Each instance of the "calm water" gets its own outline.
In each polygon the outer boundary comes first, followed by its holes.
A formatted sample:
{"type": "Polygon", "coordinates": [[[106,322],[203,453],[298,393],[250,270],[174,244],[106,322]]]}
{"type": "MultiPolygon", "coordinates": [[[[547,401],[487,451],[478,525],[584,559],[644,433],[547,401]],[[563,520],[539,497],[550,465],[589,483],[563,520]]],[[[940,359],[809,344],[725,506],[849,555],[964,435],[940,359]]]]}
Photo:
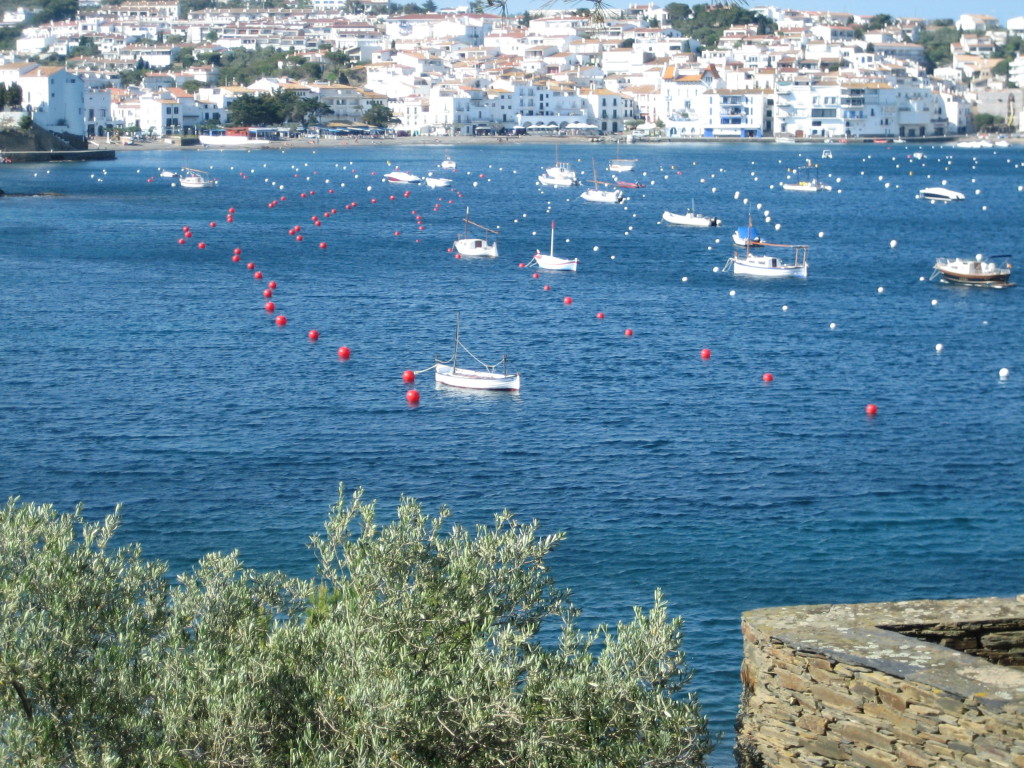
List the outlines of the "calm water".
{"type": "MultiPolygon", "coordinates": [[[[706,709],[725,738],[712,763],[726,766],[739,691],[740,612],[767,605],[1003,595],[1023,592],[1024,288],[973,291],[927,281],[935,256],[1024,254],[1024,149],[962,150],[932,145],[832,146],[832,160],[801,146],[674,145],[629,147],[644,186],[620,208],[579,201],[578,190],[540,190],[534,178],[555,157],[552,145],[369,146],[250,152],[132,152],[110,163],[2,167],[0,187],[9,193],[59,192],[62,196],[1,199],[0,400],[0,492],[100,516],[124,503],[123,535],[181,572],[207,551],[238,548],[249,565],[311,575],[313,563],[304,541],[318,530],[340,483],[363,488],[387,511],[406,493],[432,508],[448,503],[461,523],[482,522],[504,507],[570,535],[552,563],[589,621],[625,619],[660,586],[686,622],[686,647],[706,709]],[[442,391],[421,376],[421,405],[408,407],[401,371],[424,368],[451,349],[456,309],[462,312],[464,341],[490,362],[507,353],[524,377],[519,396],[442,391]],[[749,215],[769,240],[810,243],[810,279],[768,283],[714,271],[732,254],[727,238],[749,215]],[[448,251],[468,204],[474,220],[503,231],[498,260],[455,260],[448,251]],[[460,164],[450,191],[384,185],[379,176],[391,167],[436,175],[447,150],[460,164]],[[581,257],[581,272],[533,275],[517,265],[546,244],[555,219],[557,255],[581,257]],[[781,191],[786,172],[811,157],[836,191],[814,195],[781,191]],[[221,182],[214,190],[179,190],[157,172],[182,162],[213,170],[221,182]],[[662,211],[684,212],[691,203],[726,222],[722,230],[685,230],[659,224],[662,211]],[[946,207],[914,199],[917,190],[945,181],[969,199],[946,207]],[[265,282],[272,279],[283,329],[263,310],[265,282]],[[353,349],[349,362],[336,359],[340,344],[353,349]]],[[[562,145],[559,155],[587,175],[616,155],[614,145],[562,145]]]]}

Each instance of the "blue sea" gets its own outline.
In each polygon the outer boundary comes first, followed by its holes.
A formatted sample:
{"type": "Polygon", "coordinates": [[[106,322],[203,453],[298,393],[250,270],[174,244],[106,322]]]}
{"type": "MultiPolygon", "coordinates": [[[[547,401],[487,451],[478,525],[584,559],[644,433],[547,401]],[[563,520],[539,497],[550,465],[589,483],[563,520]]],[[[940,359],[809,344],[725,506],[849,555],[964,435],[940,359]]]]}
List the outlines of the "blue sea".
{"type": "Polygon", "coordinates": [[[820,146],[718,144],[562,144],[557,153],[588,179],[618,154],[638,159],[628,202],[618,207],[581,201],[575,190],[540,189],[535,177],[556,159],[552,143],[400,146],[384,143],[251,151],[132,151],[108,162],[3,166],[0,175],[0,362],[1,493],[101,517],[123,504],[121,536],[181,573],[208,551],[237,549],[249,566],[313,575],[308,537],[319,530],[339,487],[363,488],[385,514],[406,494],[471,526],[506,508],[568,536],[551,561],[558,583],[571,588],[586,625],[626,620],[661,587],[684,624],[694,686],[723,741],[711,765],[727,766],[740,687],[741,612],[774,605],[1013,595],[1024,591],[1024,289],[957,288],[929,280],[935,257],[1024,256],[1024,148],[966,150],[938,144],[832,145],[827,159],[820,146]],[[521,394],[436,389],[429,373],[418,378],[419,406],[407,404],[403,370],[421,371],[452,350],[457,311],[464,343],[486,363],[506,355],[523,377],[521,394]],[[766,280],[724,273],[732,230],[751,221],[769,241],[810,245],[808,280],[766,280]],[[471,220],[501,231],[496,260],[455,259],[450,249],[469,207],[471,220]],[[548,244],[554,220],[556,255],[581,259],[578,273],[541,273],[519,266],[548,244]],[[660,224],[661,213],[691,207],[724,220],[722,228],[695,231],[660,224]],[[184,190],[158,172],[184,164],[210,171],[220,180],[216,189],[184,190]],[[810,161],[834,190],[813,195],[781,190],[780,183],[810,161]],[[453,177],[449,190],[384,184],[381,175],[394,169],[453,177]],[[919,189],[946,184],[968,198],[946,206],[917,199],[919,189]],[[275,311],[267,313],[263,292],[273,279],[275,311]],[[438,168],[447,153],[459,164],[454,174],[438,168]]]}

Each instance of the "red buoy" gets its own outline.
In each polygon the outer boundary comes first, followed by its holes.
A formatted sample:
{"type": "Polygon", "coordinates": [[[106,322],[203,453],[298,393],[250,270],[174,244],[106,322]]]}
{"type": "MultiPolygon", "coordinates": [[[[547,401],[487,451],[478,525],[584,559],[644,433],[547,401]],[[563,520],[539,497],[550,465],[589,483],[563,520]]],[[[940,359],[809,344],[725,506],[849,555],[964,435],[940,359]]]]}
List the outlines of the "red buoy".
{"type": "Polygon", "coordinates": [[[281,326],[286,325],[287,321],[286,317],[282,315],[278,315],[275,319],[276,325],[281,326]]]}
{"type": "Polygon", "coordinates": [[[311,329],[307,334],[310,341],[315,341],[319,339],[319,333],[316,329],[311,329]]]}
{"type": "Polygon", "coordinates": [[[178,240],[178,244],[181,245],[182,245],[185,243],[185,239],[183,238],[179,238],[178,240]]]}
{"type": "Polygon", "coordinates": [[[254,274],[254,279],[255,279],[259,280],[263,278],[263,275],[261,271],[256,271],[254,274]]]}
{"type": "Polygon", "coordinates": [[[276,307],[274,302],[269,301],[265,303],[264,308],[266,312],[270,313],[274,311],[276,307]]]}
{"type": "Polygon", "coordinates": [[[563,299],[563,303],[567,305],[573,304],[572,303],[572,298],[567,296],[563,299]]]}
{"type": "Polygon", "coordinates": [[[700,357],[705,360],[709,359],[711,356],[711,349],[703,348],[700,353],[700,357]]]}
{"type": "Polygon", "coordinates": [[[415,373],[411,370],[405,370],[402,375],[403,382],[408,383],[412,383],[416,379],[415,373]]]}
{"type": "Polygon", "coordinates": [[[237,247],[233,250],[234,255],[241,255],[242,251],[242,249],[237,247]]]}
{"type": "Polygon", "coordinates": [[[277,285],[276,281],[271,280],[268,284],[268,288],[272,290],[276,290],[277,286],[277,285]]]}
{"type": "Polygon", "coordinates": [[[212,221],[208,223],[211,228],[215,228],[216,226],[216,222],[212,221]]]}
{"type": "Polygon", "coordinates": [[[326,249],[327,247],[327,243],[325,242],[320,242],[319,244],[319,248],[322,249],[326,249]]]}
{"type": "Polygon", "coordinates": [[[766,383],[772,382],[774,378],[772,373],[767,372],[762,375],[762,381],[766,383]]]}
{"type": "Polygon", "coordinates": [[[248,262],[246,266],[247,270],[251,270],[255,269],[255,264],[252,262],[248,262]]]}
{"type": "Polygon", "coordinates": [[[228,210],[229,215],[230,214],[234,214],[236,211],[237,210],[233,207],[230,207],[228,210]]]}
{"type": "Polygon", "coordinates": [[[865,413],[869,416],[875,416],[878,411],[877,405],[873,403],[869,403],[865,408],[865,413]]]}
{"type": "Polygon", "coordinates": [[[207,247],[206,246],[205,242],[199,242],[197,247],[200,249],[204,249],[207,247]]]}
{"type": "Polygon", "coordinates": [[[550,286],[549,285],[545,285],[543,288],[544,291],[548,291],[550,290],[550,286]]]}
{"type": "Polygon", "coordinates": [[[624,335],[630,338],[633,334],[633,330],[628,328],[624,330],[624,335]]]}
{"type": "Polygon", "coordinates": [[[596,314],[596,318],[599,319],[604,319],[606,315],[602,312],[597,312],[596,314]]]}
{"type": "Polygon", "coordinates": [[[295,241],[302,242],[303,240],[303,236],[301,235],[297,235],[295,239],[297,240],[295,241]]]}
{"type": "Polygon", "coordinates": [[[350,349],[346,346],[341,346],[338,350],[338,355],[339,359],[344,360],[349,360],[351,353],[350,349]]]}
{"type": "Polygon", "coordinates": [[[420,400],[420,395],[418,391],[414,389],[411,389],[406,392],[406,398],[407,402],[411,405],[417,405],[420,400]]]}
{"type": "Polygon", "coordinates": [[[273,291],[272,290],[268,288],[263,291],[263,296],[268,299],[272,297],[273,293],[273,291]]]}

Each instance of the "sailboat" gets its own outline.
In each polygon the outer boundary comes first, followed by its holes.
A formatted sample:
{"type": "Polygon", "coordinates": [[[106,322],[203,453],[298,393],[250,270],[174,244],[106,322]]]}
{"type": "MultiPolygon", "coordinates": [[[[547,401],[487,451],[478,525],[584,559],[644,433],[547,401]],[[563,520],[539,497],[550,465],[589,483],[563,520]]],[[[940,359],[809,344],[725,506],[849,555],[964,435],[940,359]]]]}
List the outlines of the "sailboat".
{"type": "Polygon", "coordinates": [[[507,358],[503,355],[498,364],[489,365],[479,360],[460,340],[460,314],[456,313],[456,329],[454,353],[450,360],[435,360],[435,382],[449,386],[479,390],[502,391],[519,391],[521,382],[519,373],[509,373],[507,369],[507,358]],[[458,359],[460,350],[481,365],[480,369],[458,367],[458,359]]]}
{"type": "Polygon", "coordinates": [[[486,237],[471,237],[469,228],[472,226],[490,233],[497,235],[497,231],[486,227],[470,220],[469,215],[469,207],[466,208],[465,225],[462,237],[454,241],[453,246],[457,253],[463,256],[474,257],[486,257],[493,258],[498,256],[498,241],[488,242],[486,237]]]}
{"type": "Polygon", "coordinates": [[[568,163],[558,161],[558,146],[556,143],[555,148],[555,164],[545,170],[544,174],[538,176],[538,182],[544,186],[561,187],[568,187],[580,185],[575,170],[570,167],[568,163]]]}
{"type": "Polygon", "coordinates": [[[608,170],[612,172],[628,172],[633,170],[637,161],[634,159],[624,159],[619,157],[618,146],[617,147],[616,158],[610,161],[608,165],[608,170]]]}
{"type": "Polygon", "coordinates": [[[183,168],[179,177],[178,183],[181,188],[211,188],[217,186],[217,180],[208,172],[196,169],[187,168],[183,168]]]}
{"type": "Polygon", "coordinates": [[[751,250],[752,243],[748,242],[743,251],[734,251],[734,255],[727,261],[723,271],[731,268],[734,274],[761,277],[784,277],[807,278],[808,274],[807,254],[809,245],[790,245],[760,242],[758,250],[751,250]],[[793,248],[793,257],[791,261],[787,261],[782,257],[773,254],[773,248],[793,248]]]}
{"type": "Polygon", "coordinates": [[[593,189],[587,189],[580,195],[581,199],[593,202],[610,203],[620,203],[625,199],[620,189],[613,187],[607,182],[602,182],[598,180],[596,172],[596,161],[594,161],[594,176],[593,181],[594,185],[593,189]],[[602,184],[607,185],[606,188],[600,188],[602,184]]]}
{"type": "Polygon", "coordinates": [[[579,263],[579,259],[566,259],[554,256],[554,249],[555,221],[552,221],[551,228],[551,241],[549,253],[547,254],[542,253],[538,250],[526,266],[536,266],[541,269],[552,271],[577,271],[579,263]]]}

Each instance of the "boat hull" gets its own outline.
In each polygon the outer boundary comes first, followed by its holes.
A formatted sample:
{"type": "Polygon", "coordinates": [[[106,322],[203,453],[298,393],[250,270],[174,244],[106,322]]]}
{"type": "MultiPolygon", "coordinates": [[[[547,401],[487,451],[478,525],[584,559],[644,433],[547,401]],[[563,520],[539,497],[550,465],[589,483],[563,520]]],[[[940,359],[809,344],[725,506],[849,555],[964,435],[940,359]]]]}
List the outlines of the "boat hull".
{"type": "Polygon", "coordinates": [[[609,163],[608,170],[612,172],[628,172],[634,169],[636,162],[627,160],[617,160],[609,163]]]}
{"type": "Polygon", "coordinates": [[[953,259],[945,260],[940,259],[935,265],[935,275],[943,282],[951,284],[996,287],[1004,287],[1014,285],[1010,281],[1012,271],[1009,266],[999,267],[995,263],[976,260],[953,259]]]}
{"type": "Polygon", "coordinates": [[[774,278],[808,278],[808,269],[806,263],[788,264],[771,257],[759,258],[750,258],[734,257],[731,262],[734,275],[774,278]]]}
{"type": "Polygon", "coordinates": [[[427,177],[425,181],[428,187],[435,188],[450,187],[453,183],[451,179],[436,177],[427,177]]]}
{"type": "Polygon", "coordinates": [[[577,271],[578,265],[578,259],[564,259],[546,254],[538,253],[533,256],[533,262],[538,268],[550,271],[577,271]]]}
{"type": "Polygon", "coordinates": [[[458,254],[468,257],[477,257],[496,258],[498,255],[498,243],[489,243],[485,240],[480,238],[464,238],[455,241],[453,246],[458,254]]]}
{"type": "Polygon", "coordinates": [[[623,202],[624,198],[623,194],[617,189],[610,190],[596,189],[587,189],[580,195],[581,199],[593,202],[617,204],[623,202]]]}
{"type": "Polygon", "coordinates": [[[404,172],[391,172],[383,175],[383,180],[390,183],[409,184],[416,184],[422,182],[421,178],[412,174],[404,172]]]}
{"type": "Polygon", "coordinates": [[[542,175],[538,177],[538,182],[544,186],[557,187],[570,187],[579,185],[578,180],[567,177],[557,177],[546,175],[542,175]]]}
{"type": "Polygon", "coordinates": [[[920,190],[918,197],[933,202],[943,202],[945,203],[965,200],[965,195],[959,192],[941,187],[933,187],[920,190]]]}
{"type": "Polygon", "coordinates": [[[823,184],[812,182],[798,182],[796,183],[783,183],[782,188],[787,191],[809,192],[830,191],[831,187],[823,184]]]}
{"type": "Polygon", "coordinates": [[[435,366],[435,381],[444,385],[466,389],[493,391],[519,391],[520,383],[520,374],[508,374],[459,368],[438,362],[435,366]]]}
{"type": "Polygon", "coordinates": [[[234,136],[230,135],[222,136],[199,135],[199,141],[202,146],[240,148],[240,147],[251,148],[257,148],[268,147],[271,142],[265,139],[253,139],[243,136],[234,136]]]}

